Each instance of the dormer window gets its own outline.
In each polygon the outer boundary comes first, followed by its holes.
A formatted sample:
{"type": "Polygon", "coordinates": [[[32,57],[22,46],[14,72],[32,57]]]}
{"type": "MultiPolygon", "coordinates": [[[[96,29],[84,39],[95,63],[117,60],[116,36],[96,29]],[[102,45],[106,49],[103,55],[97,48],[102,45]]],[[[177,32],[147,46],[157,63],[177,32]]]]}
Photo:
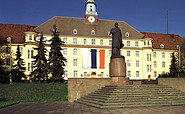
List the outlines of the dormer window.
{"type": "Polygon", "coordinates": [[[129,32],[126,32],[125,35],[125,37],[129,37],[129,32]]]}
{"type": "Polygon", "coordinates": [[[95,31],[93,29],[91,32],[91,35],[95,35],[95,31]]]}
{"type": "Polygon", "coordinates": [[[164,49],[164,45],[162,43],[160,46],[161,49],[164,49]]]}
{"type": "Polygon", "coordinates": [[[73,32],[73,34],[77,34],[77,29],[74,29],[73,32]]]}
{"type": "Polygon", "coordinates": [[[29,40],[32,40],[32,35],[29,35],[29,40]]]}

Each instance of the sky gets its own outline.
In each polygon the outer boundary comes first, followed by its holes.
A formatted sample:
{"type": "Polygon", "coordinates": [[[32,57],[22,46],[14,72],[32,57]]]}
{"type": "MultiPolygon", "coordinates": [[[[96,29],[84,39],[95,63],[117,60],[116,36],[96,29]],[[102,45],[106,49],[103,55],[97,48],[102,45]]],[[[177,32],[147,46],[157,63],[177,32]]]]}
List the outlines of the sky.
{"type": "MultiPolygon", "coordinates": [[[[165,33],[167,33],[167,9],[168,11],[168,34],[177,34],[185,38],[185,0],[95,0],[97,7],[98,19],[115,20],[119,20],[124,21],[136,29],[141,32],[165,33]]],[[[36,25],[40,25],[45,22],[51,18],[55,16],[73,17],[84,18],[85,16],[85,4],[87,0],[0,0],[0,23],[7,24],[13,24],[36,25]]]]}

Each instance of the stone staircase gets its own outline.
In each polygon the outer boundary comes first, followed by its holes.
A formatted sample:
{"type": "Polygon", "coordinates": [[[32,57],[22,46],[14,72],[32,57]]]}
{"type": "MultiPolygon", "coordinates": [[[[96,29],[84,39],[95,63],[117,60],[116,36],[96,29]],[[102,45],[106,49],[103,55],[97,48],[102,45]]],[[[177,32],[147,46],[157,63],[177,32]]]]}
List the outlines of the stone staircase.
{"type": "Polygon", "coordinates": [[[172,88],[168,86],[156,85],[109,85],[111,86],[106,86],[90,94],[75,101],[75,102],[91,106],[99,108],[113,108],[130,107],[134,107],[153,106],[158,106],[177,105],[185,105],[185,93],[182,92],[178,90],[172,88]]]}

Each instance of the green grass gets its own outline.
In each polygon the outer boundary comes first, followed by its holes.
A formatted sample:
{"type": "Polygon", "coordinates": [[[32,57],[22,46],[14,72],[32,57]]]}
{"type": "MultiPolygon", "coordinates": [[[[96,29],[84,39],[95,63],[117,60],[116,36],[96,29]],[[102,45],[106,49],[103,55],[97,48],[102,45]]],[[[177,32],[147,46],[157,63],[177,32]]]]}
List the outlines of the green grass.
{"type": "Polygon", "coordinates": [[[36,102],[53,101],[67,101],[68,91],[67,83],[38,83],[26,84],[22,83],[18,84],[14,83],[12,84],[0,84],[0,106],[1,108],[6,106],[21,102],[36,102]]]}

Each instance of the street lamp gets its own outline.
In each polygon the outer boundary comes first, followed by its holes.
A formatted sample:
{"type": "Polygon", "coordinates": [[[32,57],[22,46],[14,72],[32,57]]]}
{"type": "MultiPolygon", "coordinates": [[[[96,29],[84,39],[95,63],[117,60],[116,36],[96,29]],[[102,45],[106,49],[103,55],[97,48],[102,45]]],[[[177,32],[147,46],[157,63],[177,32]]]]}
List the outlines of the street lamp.
{"type": "Polygon", "coordinates": [[[11,75],[12,69],[12,65],[11,58],[12,60],[11,47],[12,39],[13,38],[9,37],[7,38],[7,42],[10,42],[10,85],[12,82],[12,73],[11,75]]]}

